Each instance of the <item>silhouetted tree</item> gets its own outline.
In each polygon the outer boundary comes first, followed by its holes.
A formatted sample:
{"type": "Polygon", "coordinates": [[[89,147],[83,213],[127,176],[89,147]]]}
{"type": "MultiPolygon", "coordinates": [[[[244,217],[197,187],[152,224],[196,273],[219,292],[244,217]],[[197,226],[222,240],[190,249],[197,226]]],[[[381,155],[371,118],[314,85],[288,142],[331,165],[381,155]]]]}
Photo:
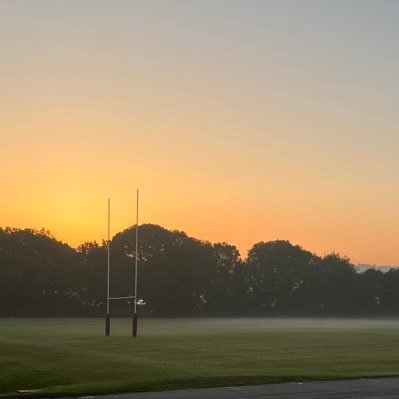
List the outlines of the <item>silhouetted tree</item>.
{"type": "Polygon", "coordinates": [[[1,314],[5,316],[14,315],[29,315],[33,313],[46,315],[75,313],[79,306],[79,299],[72,288],[74,280],[79,279],[78,266],[78,259],[75,251],[68,246],[56,240],[45,230],[36,231],[29,229],[18,229],[6,228],[0,230],[0,292],[1,314]]]}
{"type": "MultiPolygon", "coordinates": [[[[140,227],[139,263],[140,273],[138,281],[138,289],[139,295],[146,302],[146,312],[157,314],[187,314],[198,311],[206,302],[214,266],[213,252],[211,244],[188,237],[185,233],[178,231],[169,231],[159,226],[147,224],[140,227]]],[[[132,273],[135,243],[135,231],[133,227],[116,235],[112,241],[112,254],[113,264],[117,263],[118,275],[112,280],[113,288],[123,293],[132,293],[133,282],[132,273]]],[[[112,272],[115,276],[115,267],[112,272]]]]}
{"type": "Polygon", "coordinates": [[[358,276],[353,266],[347,257],[341,257],[339,254],[334,253],[324,256],[320,261],[318,273],[313,284],[314,290],[319,291],[318,299],[314,298],[318,308],[322,313],[337,314],[354,313],[356,306],[356,284],[358,280],[358,276]]]}
{"type": "Polygon", "coordinates": [[[283,311],[287,311],[298,305],[295,299],[296,291],[301,289],[308,279],[312,272],[314,263],[317,257],[310,252],[304,250],[299,246],[294,246],[290,242],[281,240],[267,242],[259,242],[252,247],[249,252],[246,267],[246,280],[247,294],[252,298],[251,302],[255,309],[260,310],[264,313],[283,311]]]}
{"type": "MultiPolygon", "coordinates": [[[[138,293],[147,304],[141,311],[151,315],[173,315],[178,316],[214,314],[244,315],[261,314],[321,315],[366,314],[378,315],[399,313],[399,269],[394,269],[384,274],[373,269],[359,274],[347,258],[334,253],[321,257],[283,240],[256,243],[248,253],[248,258],[243,261],[236,247],[225,243],[212,244],[188,236],[182,231],[171,231],[156,225],[147,224],[140,226],[138,293]]],[[[41,230],[2,228],[0,232],[0,316],[59,315],[99,315],[105,313],[107,249],[106,243],[86,242],[79,246],[76,250],[57,240],[47,231],[41,230]]],[[[111,296],[125,296],[133,294],[134,282],[135,230],[134,226],[115,235],[111,243],[111,296]]],[[[112,313],[127,315],[132,309],[132,303],[112,302],[112,313]]]]}
{"type": "Polygon", "coordinates": [[[77,250],[79,257],[79,278],[76,282],[80,283],[74,289],[79,297],[84,312],[86,310],[96,311],[97,313],[105,311],[106,301],[106,289],[107,267],[107,245],[104,240],[101,245],[96,242],[87,242],[79,246],[77,250]]]}
{"type": "Polygon", "coordinates": [[[381,288],[379,291],[381,294],[379,297],[377,294],[377,301],[381,303],[381,307],[384,312],[391,314],[399,314],[399,289],[398,291],[399,283],[399,269],[394,268],[384,274],[382,281],[381,288]]]}
{"type": "Polygon", "coordinates": [[[207,294],[207,309],[214,312],[232,312],[236,309],[240,309],[242,300],[243,284],[242,263],[238,249],[235,246],[225,243],[215,243],[213,246],[213,261],[209,284],[209,288],[207,294]]]}
{"type": "MultiPolygon", "coordinates": [[[[360,314],[384,314],[387,310],[387,303],[385,278],[384,274],[379,270],[369,269],[356,276],[356,293],[355,291],[356,299],[356,311],[360,314]]],[[[391,279],[390,275],[386,283],[391,279]]]]}

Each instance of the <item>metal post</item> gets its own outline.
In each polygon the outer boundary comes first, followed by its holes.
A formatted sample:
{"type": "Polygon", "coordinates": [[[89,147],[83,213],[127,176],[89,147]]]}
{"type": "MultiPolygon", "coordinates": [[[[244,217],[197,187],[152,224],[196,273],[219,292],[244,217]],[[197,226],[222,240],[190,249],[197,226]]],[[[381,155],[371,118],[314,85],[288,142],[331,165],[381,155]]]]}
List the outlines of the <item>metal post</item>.
{"type": "Polygon", "coordinates": [[[137,279],[138,257],[138,226],[139,218],[138,220],[139,204],[139,191],[137,188],[136,209],[136,232],[135,253],[135,277],[134,298],[134,304],[133,323],[132,336],[135,337],[137,336],[137,326],[138,322],[137,317],[137,279]]]}
{"type": "Polygon", "coordinates": [[[106,317],[105,332],[106,336],[110,336],[110,281],[110,198],[108,198],[108,230],[107,251],[107,292],[106,317]]]}

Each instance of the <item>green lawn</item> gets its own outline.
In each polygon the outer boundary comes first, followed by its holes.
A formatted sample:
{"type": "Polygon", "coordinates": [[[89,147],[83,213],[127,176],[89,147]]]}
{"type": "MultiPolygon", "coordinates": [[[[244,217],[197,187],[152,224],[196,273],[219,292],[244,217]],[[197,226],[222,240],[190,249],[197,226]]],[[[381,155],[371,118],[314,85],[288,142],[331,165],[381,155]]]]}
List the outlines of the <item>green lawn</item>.
{"type": "Polygon", "coordinates": [[[393,320],[293,319],[163,319],[139,320],[139,336],[136,340],[130,337],[130,321],[126,319],[112,319],[112,337],[103,337],[104,323],[99,319],[0,319],[0,394],[13,394],[19,389],[44,389],[47,393],[78,394],[167,389],[262,383],[314,379],[327,379],[399,375],[399,321],[393,320]]]}

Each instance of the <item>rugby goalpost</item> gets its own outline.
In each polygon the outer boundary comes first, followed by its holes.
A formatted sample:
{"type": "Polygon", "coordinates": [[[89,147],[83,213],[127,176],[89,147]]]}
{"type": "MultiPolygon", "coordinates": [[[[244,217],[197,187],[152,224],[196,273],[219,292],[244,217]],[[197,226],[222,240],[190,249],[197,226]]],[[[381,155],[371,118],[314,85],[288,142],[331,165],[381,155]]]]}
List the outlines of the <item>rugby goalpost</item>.
{"type": "Polygon", "coordinates": [[[107,293],[106,310],[105,333],[106,336],[110,336],[110,300],[122,300],[133,299],[133,306],[134,304],[132,323],[132,336],[137,337],[138,318],[137,317],[137,289],[138,267],[138,244],[139,202],[139,191],[137,188],[136,199],[136,222],[135,247],[134,280],[134,295],[123,296],[115,297],[110,297],[110,242],[111,244],[110,235],[110,227],[111,205],[110,198],[108,198],[108,226],[107,249],[107,293]]]}

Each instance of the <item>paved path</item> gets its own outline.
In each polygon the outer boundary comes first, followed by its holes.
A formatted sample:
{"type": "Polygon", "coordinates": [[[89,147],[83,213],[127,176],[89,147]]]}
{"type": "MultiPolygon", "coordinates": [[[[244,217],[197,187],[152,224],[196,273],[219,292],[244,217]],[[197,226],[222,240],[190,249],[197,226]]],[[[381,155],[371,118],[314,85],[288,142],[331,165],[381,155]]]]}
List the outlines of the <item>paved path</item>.
{"type": "Polygon", "coordinates": [[[393,378],[385,378],[331,381],[256,385],[233,387],[212,388],[200,389],[191,389],[172,391],[137,393],[96,396],[90,396],[80,397],[87,399],[93,398],[100,399],[307,399],[318,398],[327,399],[358,398],[367,399],[372,398],[395,399],[399,399],[399,377],[393,378]]]}

